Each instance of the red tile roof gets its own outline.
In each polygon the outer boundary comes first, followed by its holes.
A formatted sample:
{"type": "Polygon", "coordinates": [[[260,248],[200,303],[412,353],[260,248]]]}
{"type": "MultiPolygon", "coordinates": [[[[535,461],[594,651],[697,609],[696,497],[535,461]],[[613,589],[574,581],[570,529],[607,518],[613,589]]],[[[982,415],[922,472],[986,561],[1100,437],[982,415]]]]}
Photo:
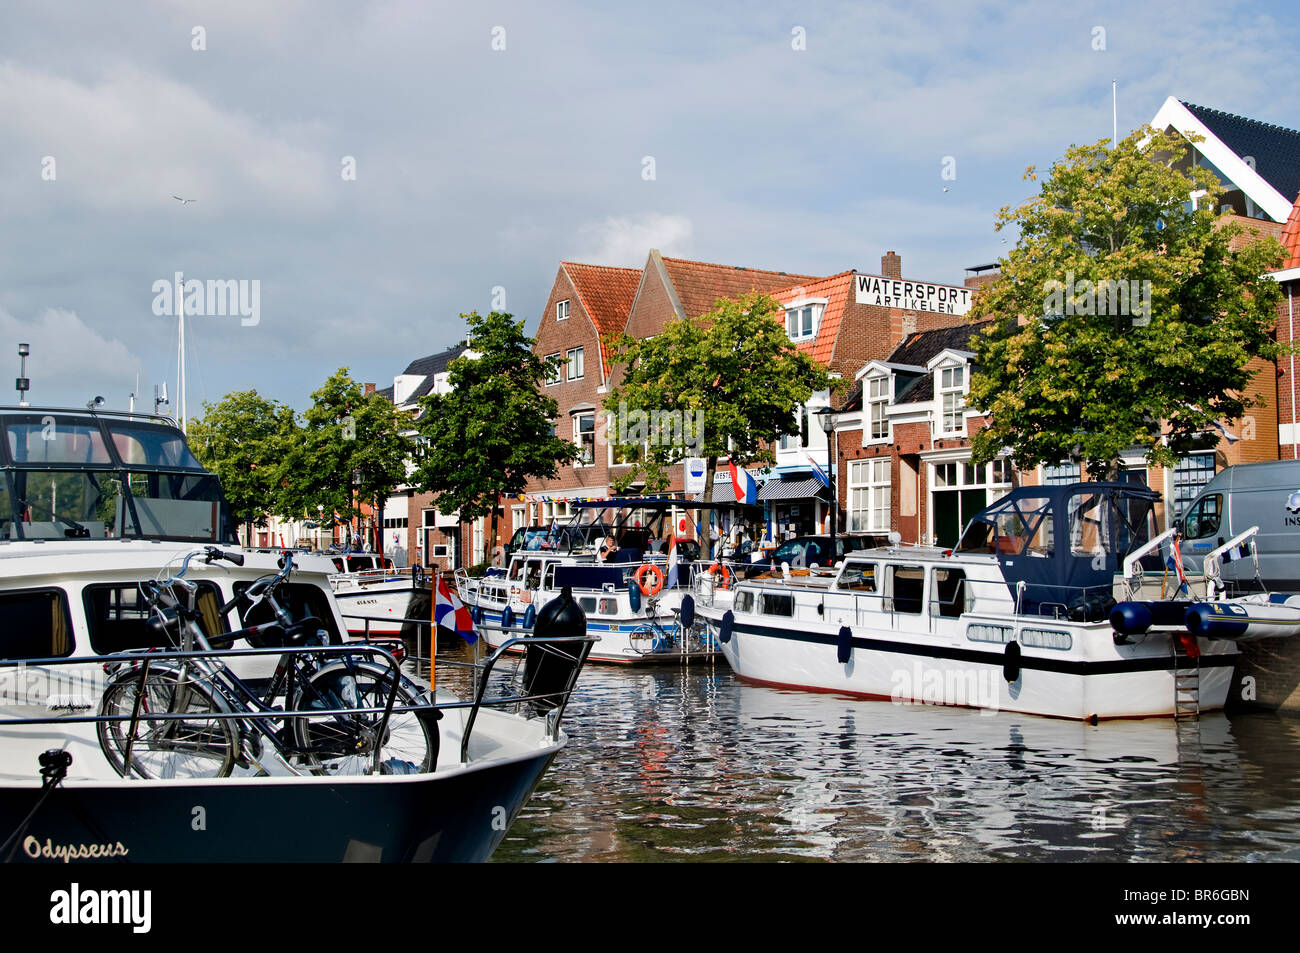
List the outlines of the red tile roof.
{"type": "Polygon", "coordinates": [[[1300,267],[1300,196],[1298,196],[1281,233],[1280,239],[1286,251],[1286,257],[1283,262],[1281,268],[1285,270],[1300,267]]]}
{"type": "Polygon", "coordinates": [[[812,276],[738,267],[664,257],[663,261],[673,285],[687,313],[684,317],[697,317],[711,310],[717,298],[733,298],[752,292],[769,292],[801,282],[818,280],[812,276]]]}
{"type": "Polygon", "coordinates": [[[600,348],[604,376],[608,377],[610,367],[605,339],[617,335],[624,330],[642,274],[642,269],[594,265],[562,261],[562,266],[573,284],[584,310],[594,323],[601,342],[600,348]]]}
{"type": "Polygon", "coordinates": [[[823,312],[817,332],[814,339],[797,343],[797,348],[807,354],[824,367],[829,366],[841,323],[853,284],[854,271],[850,270],[824,278],[813,279],[771,292],[772,296],[785,306],[802,299],[813,298],[825,298],[829,300],[823,312]]]}

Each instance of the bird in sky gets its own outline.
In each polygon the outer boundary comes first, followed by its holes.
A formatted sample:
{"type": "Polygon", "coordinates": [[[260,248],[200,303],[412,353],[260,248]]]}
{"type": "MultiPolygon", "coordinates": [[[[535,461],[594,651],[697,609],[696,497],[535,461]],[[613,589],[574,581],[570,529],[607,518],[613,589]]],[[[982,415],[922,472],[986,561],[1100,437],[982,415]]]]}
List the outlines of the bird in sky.
{"type": "Polygon", "coordinates": [[[195,202],[198,200],[191,198],[183,198],[180,196],[172,194],[172,197],[183,205],[195,202]]]}

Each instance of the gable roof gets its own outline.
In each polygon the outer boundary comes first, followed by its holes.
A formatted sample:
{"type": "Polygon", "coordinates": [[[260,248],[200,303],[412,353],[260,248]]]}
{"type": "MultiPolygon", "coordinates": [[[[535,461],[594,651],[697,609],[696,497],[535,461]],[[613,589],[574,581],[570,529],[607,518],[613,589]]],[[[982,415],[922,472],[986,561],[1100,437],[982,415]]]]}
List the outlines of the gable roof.
{"type": "Polygon", "coordinates": [[[1285,221],[1292,205],[1292,198],[1300,188],[1300,132],[1276,126],[1206,107],[1185,103],[1169,95],[1150,123],[1157,130],[1172,128],[1183,134],[1196,133],[1205,139],[1194,144],[1194,148],[1277,223],[1285,221]]]}
{"type": "Polygon", "coordinates": [[[1183,102],[1184,106],[1238,156],[1252,156],[1255,161],[1255,170],[1283,196],[1294,196],[1300,188],[1300,132],[1199,105],[1183,102]]]}
{"type": "Polygon", "coordinates": [[[786,306],[807,298],[828,298],[816,335],[810,340],[797,342],[797,349],[807,354],[824,367],[829,366],[834,353],[834,348],[853,284],[854,271],[850,270],[824,278],[810,280],[771,292],[771,296],[786,306]]]}
{"type": "MultiPolygon", "coordinates": [[[[990,325],[992,320],[911,333],[882,363],[923,368],[934,358],[947,350],[970,351],[970,338],[990,325]]],[[[910,373],[895,370],[896,378],[895,403],[917,403],[932,400],[934,396],[933,388],[934,374],[929,372],[910,373]]],[[[860,409],[863,384],[859,378],[843,400],[839,409],[843,411],[860,409]]]]}
{"type": "Polygon", "coordinates": [[[595,326],[599,340],[603,376],[608,377],[610,368],[605,341],[605,337],[619,334],[625,327],[642,273],[640,269],[585,264],[574,262],[561,262],[561,266],[568,276],[585,311],[595,326]]]}
{"type": "Polygon", "coordinates": [[[812,276],[663,257],[662,262],[686,312],[682,317],[697,317],[711,310],[717,298],[733,298],[752,292],[771,292],[792,286],[802,281],[816,281],[816,277],[812,276]]]}

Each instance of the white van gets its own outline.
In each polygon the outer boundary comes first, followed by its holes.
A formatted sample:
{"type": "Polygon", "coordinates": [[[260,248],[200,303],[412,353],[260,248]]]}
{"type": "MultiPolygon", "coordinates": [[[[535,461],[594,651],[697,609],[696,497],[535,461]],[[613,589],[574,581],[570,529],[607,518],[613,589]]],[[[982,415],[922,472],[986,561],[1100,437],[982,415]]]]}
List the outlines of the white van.
{"type": "MultiPolygon", "coordinates": [[[[1232,465],[1216,475],[1190,504],[1178,522],[1182,533],[1181,551],[1186,572],[1199,574],[1205,554],[1252,526],[1259,526],[1259,532],[1251,542],[1258,557],[1260,579],[1268,590],[1300,591],[1300,460],[1232,465]]],[[[1248,558],[1222,562],[1222,579],[1248,589],[1254,588],[1255,560],[1248,558]]]]}

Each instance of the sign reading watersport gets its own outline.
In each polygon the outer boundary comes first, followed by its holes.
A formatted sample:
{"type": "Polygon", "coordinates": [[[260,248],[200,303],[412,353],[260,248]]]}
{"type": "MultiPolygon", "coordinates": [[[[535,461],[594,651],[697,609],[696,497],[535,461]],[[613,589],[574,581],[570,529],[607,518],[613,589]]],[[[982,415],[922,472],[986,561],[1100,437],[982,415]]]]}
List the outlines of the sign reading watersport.
{"type": "Polygon", "coordinates": [[[856,275],[856,303],[900,309],[962,315],[969,311],[971,300],[971,288],[943,285],[866,275],[856,275]]]}

